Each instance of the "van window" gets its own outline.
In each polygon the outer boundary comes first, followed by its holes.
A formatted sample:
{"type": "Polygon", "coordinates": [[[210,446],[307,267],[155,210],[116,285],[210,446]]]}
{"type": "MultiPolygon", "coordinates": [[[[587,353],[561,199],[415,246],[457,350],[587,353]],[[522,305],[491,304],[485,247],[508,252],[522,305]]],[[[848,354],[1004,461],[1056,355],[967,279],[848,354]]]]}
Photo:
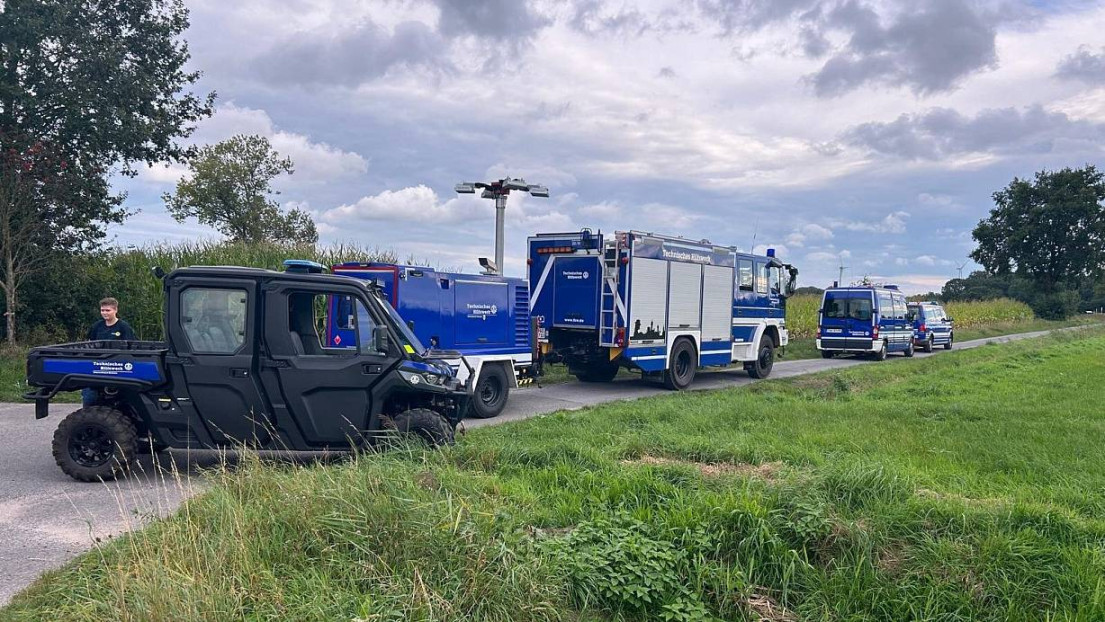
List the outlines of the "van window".
{"type": "Polygon", "coordinates": [[[930,321],[941,321],[947,318],[944,311],[941,307],[925,307],[925,318],[930,321]]]}
{"type": "Polygon", "coordinates": [[[751,292],[754,290],[753,264],[752,260],[741,259],[739,263],[739,290],[751,292]]]}
{"type": "Polygon", "coordinates": [[[878,309],[880,316],[885,319],[891,319],[895,317],[892,295],[887,292],[878,292],[878,309]]]}
{"type": "Polygon", "coordinates": [[[900,295],[893,295],[894,311],[894,319],[905,319],[906,313],[906,301],[904,296],[899,294],[900,295]]]}
{"type": "Polygon", "coordinates": [[[826,292],[823,310],[823,317],[834,319],[853,319],[863,321],[870,321],[872,313],[872,303],[870,294],[863,292],[826,292]]]}

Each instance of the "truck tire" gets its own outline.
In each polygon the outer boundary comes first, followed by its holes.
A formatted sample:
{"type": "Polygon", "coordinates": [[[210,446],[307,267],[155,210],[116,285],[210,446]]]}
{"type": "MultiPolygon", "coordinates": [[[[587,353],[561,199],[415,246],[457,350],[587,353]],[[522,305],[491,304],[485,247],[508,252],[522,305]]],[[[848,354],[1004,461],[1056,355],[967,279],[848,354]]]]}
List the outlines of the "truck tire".
{"type": "Polygon", "coordinates": [[[620,366],[615,362],[609,362],[605,364],[600,363],[591,365],[580,370],[572,372],[579,381],[590,383],[606,383],[610,382],[617,376],[620,366]]]}
{"type": "Polygon", "coordinates": [[[452,445],[455,441],[455,429],[444,416],[432,410],[421,409],[411,409],[398,414],[391,418],[395,428],[400,434],[414,436],[432,446],[452,445]]]}
{"type": "Polygon", "coordinates": [[[694,379],[698,364],[697,356],[694,345],[689,339],[684,338],[676,341],[673,347],[669,360],[668,369],[663,372],[663,385],[670,390],[683,390],[690,386],[694,379]]]}
{"type": "Polygon", "coordinates": [[[749,376],[756,379],[760,379],[767,378],[770,374],[773,367],[775,356],[775,346],[773,338],[769,334],[764,334],[761,338],[756,359],[749,363],[747,369],[749,376]]]}
{"type": "Polygon", "coordinates": [[[953,344],[954,334],[950,334],[948,342],[944,345],[944,349],[947,350],[951,350],[953,346],[953,344]]]}
{"type": "Polygon", "coordinates": [[[75,411],[62,420],[54,434],[52,446],[53,455],[57,464],[64,473],[77,480],[88,482],[112,480],[125,472],[137,452],[137,429],[134,421],[122,412],[108,406],[94,405],[75,411]]]}
{"type": "Polygon", "coordinates": [[[907,349],[904,354],[905,357],[909,358],[914,356],[915,352],[915,347],[913,343],[912,338],[908,345],[907,349]]]}
{"type": "Polygon", "coordinates": [[[482,419],[495,417],[501,413],[505,406],[509,396],[510,386],[509,380],[502,365],[497,364],[483,365],[478,381],[475,386],[469,411],[471,416],[482,419]]]}
{"type": "Polygon", "coordinates": [[[830,359],[834,357],[834,351],[822,350],[821,353],[821,357],[825,359],[830,359]]]}

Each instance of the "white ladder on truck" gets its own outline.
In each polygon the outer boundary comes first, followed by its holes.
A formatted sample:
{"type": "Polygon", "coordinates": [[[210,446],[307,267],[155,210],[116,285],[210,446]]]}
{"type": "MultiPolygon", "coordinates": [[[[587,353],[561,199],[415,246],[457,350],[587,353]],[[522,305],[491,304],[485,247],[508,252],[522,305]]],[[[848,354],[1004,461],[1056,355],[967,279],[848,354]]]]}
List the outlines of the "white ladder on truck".
{"type": "Polygon", "coordinates": [[[600,298],[599,337],[601,347],[616,347],[615,339],[616,335],[618,310],[617,305],[618,277],[617,248],[614,241],[606,241],[602,261],[602,278],[600,298]],[[611,255],[613,259],[609,259],[611,255]]]}

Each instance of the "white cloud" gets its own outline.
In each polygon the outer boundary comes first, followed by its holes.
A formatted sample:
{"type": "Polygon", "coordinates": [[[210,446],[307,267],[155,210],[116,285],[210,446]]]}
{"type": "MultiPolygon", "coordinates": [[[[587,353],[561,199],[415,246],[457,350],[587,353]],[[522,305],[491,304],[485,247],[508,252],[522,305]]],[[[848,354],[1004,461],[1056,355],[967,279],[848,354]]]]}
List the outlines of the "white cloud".
{"type": "MultiPolygon", "coordinates": [[[[325,143],[315,142],[305,135],[279,129],[265,110],[241,107],[231,102],[218,107],[214,115],[200,124],[190,139],[190,144],[199,145],[213,144],[239,134],[261,135],[268,138],[274,150],[282,156],[292,158],[295,173],[289,178],[279,180],[278,185],[283,188],[295,187],[300,185],[330,182],[354,178],[364,175],[368,171],[369,161],[359,154],[341,149],[325,143]]],[[[187,175],[187,168],[179,164],[157,164],[142,170],[141,175],[143,180],[158,184],[174,184],[182,177],[187,175]]]]}
{"type": "Polygon", "coordinates": [[[836,253],[823,251],[817,251],[806,254],[805,258],[806,262],[812,264],[832,264],[832,268],[837,268],[840,262],[849,258],[850,253],[844,251],[840,253],[836,253]]]}
{"type": "Polygon", "coordinates": [[[593,218],[605,221],[611,221],[619,216],[623,213],[623,207],[617,203],[612,201],[603,201],[603,202],[582,206],[577,210],[581,216],[588,218],[593,218]]]}
{"type": "Polygon", "coordinates": [[[886,216],[881,220],[872,222],[856,221],[836,221],[836,225],[852,231],[899,234],[906,232],[906,221],[910,216],[910,212],[900,211],[896,211],[886,216]]]}
{"type": "Polygon", "coordinates": [[[358,225],[368,221],[395,221],[416,224],[447,224],[464,222],[476,217],[493,216],[493,208],[489,201],[477,199],[467,195],[442,201],[435,191],[424,185],[393,190],[386,190],[374,195],[362,197],[358,201],[322,211],[319,215],[321,222],[331,225],[358,225]]]}

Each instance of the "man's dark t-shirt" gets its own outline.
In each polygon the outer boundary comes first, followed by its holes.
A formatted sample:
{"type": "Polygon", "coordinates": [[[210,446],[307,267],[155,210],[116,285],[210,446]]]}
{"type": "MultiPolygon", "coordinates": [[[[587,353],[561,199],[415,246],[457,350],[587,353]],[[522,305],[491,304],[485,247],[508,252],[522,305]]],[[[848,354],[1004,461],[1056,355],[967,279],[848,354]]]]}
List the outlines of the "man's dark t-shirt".
{"type": "Polygon", "coordinates": [[[102,319],[91,327],[88,334],[88,341],[103,340],[136,340],[135,334],[129,324],[125,321],[121,319],[117,320],[111,327],[107,326],[105,321],[102,319]]]}

